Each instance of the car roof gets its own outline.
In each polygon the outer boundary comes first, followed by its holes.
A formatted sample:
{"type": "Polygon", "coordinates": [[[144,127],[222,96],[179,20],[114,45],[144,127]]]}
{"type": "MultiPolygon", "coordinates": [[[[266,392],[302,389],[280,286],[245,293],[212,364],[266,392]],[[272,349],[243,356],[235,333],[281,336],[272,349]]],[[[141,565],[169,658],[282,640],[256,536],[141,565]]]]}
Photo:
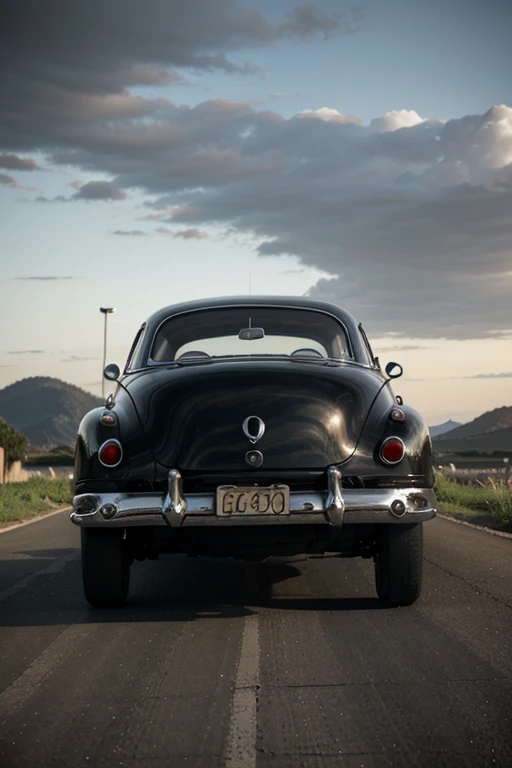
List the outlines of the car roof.
{"type": "Polygon", "coordinates": [[[334,303],[323,301],[308,297],[284,296],[245,296],[233,296],[209,298],[175,304],[162,308],[151,315],[145,323],[146,329],[141,350],[143,356],[148,354],[156,332],[163,322],[173,317],[184,313],[224,307],[242,307],[259,306],[304,309],[326,313],[336,318],[345,328],[350,338],[356,361],[368,363],[368,353],[362,342],[358,327],[358,322],[351,314],[334,303]]]}
{"type": "Polygon", "coordinates": [[[351,314],[334,303],[319,300],[307,297],[281,296],[226,296],[185,302],[168,306],[157,311],[150,316],[146,322],[148,328],[156,328],[165,320],[177,314],[204,309],[220,307],[235,306],[239,307],[248,306],[269,306],[312,309],[333,315],[349,328],[352,326],[357,329],[357,322],[351,314]]]}

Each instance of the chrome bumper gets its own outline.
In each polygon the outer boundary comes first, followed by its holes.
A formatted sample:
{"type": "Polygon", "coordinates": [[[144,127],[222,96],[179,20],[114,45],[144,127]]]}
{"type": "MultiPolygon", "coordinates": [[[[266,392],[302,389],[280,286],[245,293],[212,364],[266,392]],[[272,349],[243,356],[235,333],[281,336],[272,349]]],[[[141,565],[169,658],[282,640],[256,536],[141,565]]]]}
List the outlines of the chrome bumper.
{"type": "Polygon", "coordinates": [[[181,474],[176,470],[170,470],[168,477],[168,491],[164,496],[156,493],[113,493],[83,494],[74,497],[70,520],[83,527],[168,526],[172,527],[262,525],[320,523],[334,525],[372,523],[409,523],[420,522],[433,518],[436,513],[436,498],[433,489],[402,488],[342,489],[342,474],[335,466],[328,469],[328,489],[327,493],[294,491],[290,492],[290,514],[275,515],[257,514],[234,515],[230,517],[216,515],[216,494],[183,494],[181,474]]]}

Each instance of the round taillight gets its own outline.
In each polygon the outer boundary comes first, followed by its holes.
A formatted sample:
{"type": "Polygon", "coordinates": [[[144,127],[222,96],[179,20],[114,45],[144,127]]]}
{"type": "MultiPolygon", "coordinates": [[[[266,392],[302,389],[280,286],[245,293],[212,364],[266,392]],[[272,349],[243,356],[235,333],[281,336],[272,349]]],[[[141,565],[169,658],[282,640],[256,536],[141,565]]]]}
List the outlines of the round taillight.
{"type": "Polygon", "coordinates": [[[402,440],[396,437],[390,437],[385,440],[380,449],[380,457],[386,464],[391,465],[399,463],[403,458],[405,454],[405,446],[402,440]]]}
{"type": "Polygon", "coordinates": [[[120,464],[123,456],[122,447],[118,440],[112,439],[102,444],[98,452],[98,456],[100,463],[107,467],[111,468],[120,464]]]}

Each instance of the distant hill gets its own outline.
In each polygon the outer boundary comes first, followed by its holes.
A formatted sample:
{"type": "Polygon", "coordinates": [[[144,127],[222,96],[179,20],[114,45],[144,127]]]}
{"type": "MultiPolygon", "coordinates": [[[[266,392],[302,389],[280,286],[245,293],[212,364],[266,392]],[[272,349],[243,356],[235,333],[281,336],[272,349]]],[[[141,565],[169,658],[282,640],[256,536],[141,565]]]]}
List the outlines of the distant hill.
{"type": "Polygon", "coordinates": [[[434,452],[441,452],[459,454],[465,453],[469,451],[476,451],[484,453],[491,453],[495,451],[502,451],[512,453],[512,426],[504,429],[494,431],[479,435],[456,439],[451,439],[451,433],[442,439],[438,439],[434,441],[434,452]]]}
{"type": "Polygon", "coordinates": [[[31,377],[19,381],[0,390],[0,414],[7,422],[27,436],[33,446],[46,446],[70,444],[74,443],[80,421],[86,412],[102,404],[102,400],[76,386],[51,377],[31,377]]]}
{"type": "Polygon", "coordinates": [[[430,434],[432,438],[445,434],[461,426],[461,423],[449,420],[442,424],[431,427],[429,427],[430,434]]]}
{"type": "Polygon", "coordinates": [[[472,421],[465,424],[450,431],[449,435],[443,435],[438,438],[440,443],[446,440],[452,441],[456,439],[478,436],[506,429],[512,427],[512,406],[504,406],[485,413],[472,421]]]}

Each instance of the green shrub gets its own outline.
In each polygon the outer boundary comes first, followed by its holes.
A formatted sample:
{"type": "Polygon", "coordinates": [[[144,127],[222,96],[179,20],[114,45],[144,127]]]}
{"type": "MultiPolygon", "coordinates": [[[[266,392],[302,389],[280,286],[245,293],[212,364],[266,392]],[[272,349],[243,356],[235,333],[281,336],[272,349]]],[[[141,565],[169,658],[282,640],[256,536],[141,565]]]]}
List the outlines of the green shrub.
{"type": "Polygon", "coordinates": [[[6,464],[8,465],[16,461],[23,461],[25,457],[27,449],[27,438],[21,433],[8,424],[3,418],[0,418],[0,447],[4,447],[6,464]]]}
{"type": "Polygon", "coordinates": [[[458,507],[460,513],[464,508],[489,514],[502,524],[512,523],[512,489],[510,481],[499,481],[489,478],[488,483],[475,485],[470,483],[461,483],[440,473],[436,479],[436,493],[440,502],[458,507]]]}
{"type": "Polygon", "coordinates": [[[37,476],[31,478],[26,482],[0,485],[0,522],[13,522],[22,520],[60,506],[71,504],[72,498],[71,484],[68,478],[62,478],[51,479],[37,476]]]}

